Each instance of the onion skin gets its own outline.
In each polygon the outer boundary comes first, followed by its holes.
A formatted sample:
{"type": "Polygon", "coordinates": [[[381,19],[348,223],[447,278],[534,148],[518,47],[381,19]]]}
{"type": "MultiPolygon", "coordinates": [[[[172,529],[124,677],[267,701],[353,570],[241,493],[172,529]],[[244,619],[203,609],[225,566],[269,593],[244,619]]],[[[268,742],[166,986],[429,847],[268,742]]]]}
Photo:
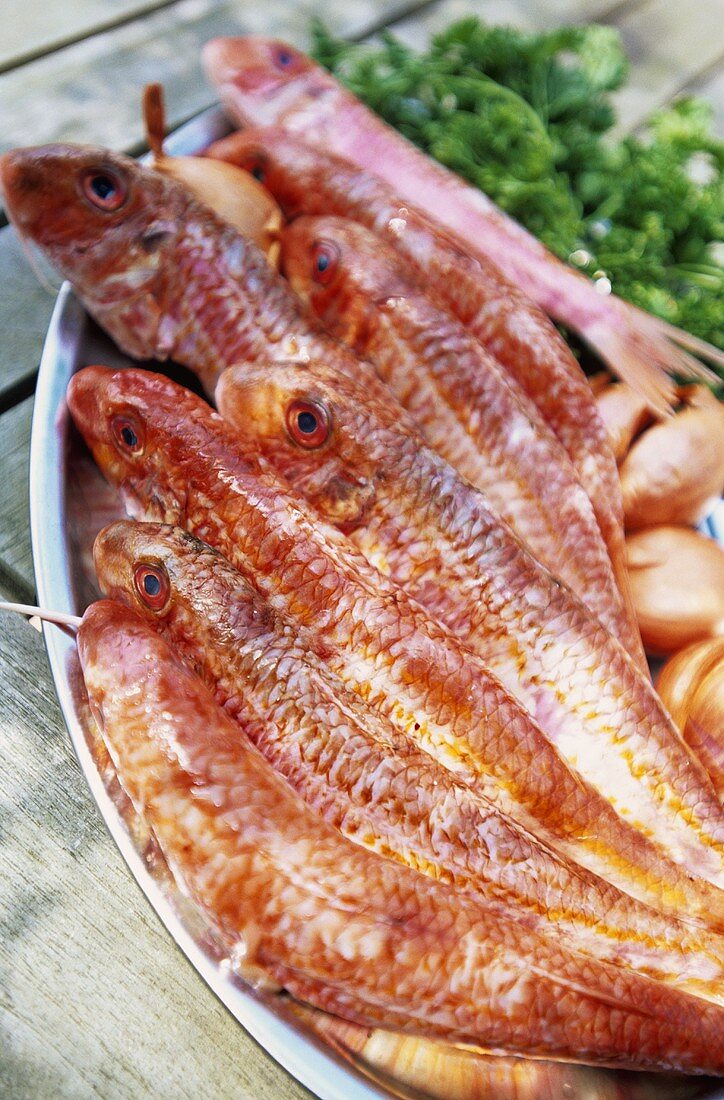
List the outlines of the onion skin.
{"type": "Polygon", "coordinates": [[[658,679],[657,690],[689,745],[707,769],[720,798],[724,801],[724,636],[715,639],[695,644],[674,655],[663,668],[658,679]]]}
{"type": "Polygon", "coordinates": [[[660,526],[631,534],[626,541],[632,594],[639,625],[646,650],[652,655],[667,655],[694,642],[724,634],[724,551],[712,540],[687,527],[660,526]]]}
{"type": "Polygon", "coordinates": [[[599,413],[605,425],[611,447],[618,464],[624,459],[634,438],[652,421],[653,417],[648,402],[625,383],[609,384],[598,392],[596,398],[599,413]]]}
{"type": "Polygon", "coordinates": [[[142,106],[147,141],[153,160],[154,169],[171,176],[190,190],[197,199],[213,209],[215,213],[235,227],[243,236],[254,241],[266,255],[271,266],[278,269],[280,248],[279,234],[283,221],[280,208],[268,190],[247,172],[233,165],[199,157],[169,157],[163,153],[163,141],[165,130],[165,107],[163,87],[158,83],[150,83],[143,89],[142,106]]]}
{"type": "Polygon", "coordinates": [[[620,473],[626,529],[634,530],[659,524],[697,524],[709,514],[719,497],[724,486],[724,411],[716,401],[714,406],[702,403],[692,405],[665,422],[653,426],[636,441],[622,463],[620,473]]]}
{"type": "Polygon", "coordinates": [[[188,187],[200,201],[211,207],[218,215],[231,224],[245,237],[254,241],[265,253],[270,264],[278,269],[280,248],[279,237],[282,221],[280,208],[267,190],[250,174],[232,165],[202,157],[163,156],[154,158],[153,168],[173,177],[188,187]]]}

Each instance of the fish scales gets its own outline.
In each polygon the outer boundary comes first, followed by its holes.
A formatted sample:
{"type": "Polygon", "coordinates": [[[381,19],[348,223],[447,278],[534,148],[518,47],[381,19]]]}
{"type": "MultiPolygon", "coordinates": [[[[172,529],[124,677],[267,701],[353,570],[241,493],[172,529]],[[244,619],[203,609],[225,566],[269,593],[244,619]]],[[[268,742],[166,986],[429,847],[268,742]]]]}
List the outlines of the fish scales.
{"type": "MultiPolygon", "coordinates": [[[[340,533],[322,522],[303,502],[289,496],[279,479],[259,469],[257,457],[245,451],[230,427],[199,398],[164,378],[136,370],[115,372],[93,367],[74,375],[67,397],[72,414],[106,478],[121,488],[134,515],[183,525],[210,543],[250,577],[275,610],[311,629],[314,645],[321,645],[330,666],[351,687],[457,775],[467,781],[510,816],[561,851],[629,891],[643,894],[652,904],[720,925],[722,892],[691,874],[717,879],[721,840],[717,839],[695,867],[679,868],[660,849],[630,827],[593,788],[570,770],[530,716],[455,636],[428,616],[403,591],[384,579],[340,533]],[[116,432],[127,416],[143,443],[135,453],[116,432]]],[[[717,800],[706,826],[718,834],[723,826],[717,800]]]]}
{"type": "Polygon", "coordinates": [[[703,996],[724,1002],[722,979],[723,942],[640,905],[607,884],[559,858],[452,776],[351,694],[314,653],[305,634],[272,613],[256,591],[220,555],[177,529],[120,520],[97,537],[93,556],[102,590],[157,623],[178,653],[197,671],[265,757],[315,811],[354,841],[482,897],[513,902],[544,918],[541,928],[554,924],[576,949],[639,970],[703,996]],[[140,568],[150,568],[167,593],[162,607],[149,606],[135,578],[140,568]]]}
{"type": "Polygon", "coordinates": [[[381,385],[375,389],[326,363],[311,361],[303,365],[273,364],[243,366],[224,372],[217,388],[218,406],[250,453],[259,453],[313,505],[323,519],[338,524],[364,555],[462,638],[530,712],[569,762],[647,836],[655,837],[687,866],[692,818],[699,814],[701,791],[712,807],[717,801],[702,767],[689,753],[649,683],[617,643],[562,585],[536,563],[484,499],[400,422],[381,385]],[[300,404],[329,420],[329,438],[316,448],[288,429],[289,412],[300,404]]]}
{"type": "MultiPolygon", "coordinates": [[[[104,150],[64,145],[9,152],[0,161],[0,178],[7,207],[20,233],[40,244],[53,264],[71,281],[92,314],[124,350],[139,358],[173,358],[195,370],[211,394],[222,367],[261,355],[303,359],[315,354],[344,362],[344,351],[304,320],[299,303],[267,264],[261,252],[198,203],[175,181],[104,150]],[[97,179],[115,196],[111,209],[87,199],[97,179]]],[[[646,664],[634,629],[627,634],[630,646],[646,664]]]]}
{"type": "Polygon", "coordinates": [[[423,153],[373,113],[311,59],[287,44],[261,36],[215,39],[203,49],[208,76],[217,87],[231,117],[245,125],[278,123],[324,148],[343,155],[386,180],[409,201],[426,210],[455,233],[494,271],[500,269],[551,315],[582,335],[620,377],[632,384],[660,414],[670,412],[675,390],[669,376],[676,375],[713,382],[714,374],[691,355],[692,351],[711,363],[722,363],[720,350],[612,295],[576,270],[557,259],[544,245],[492,202],[484,193],[423,153]]]}
{"type": "MultiPolygon", "coordinates": [[[[2,160],[2,180],[12,215],[23,234],[40,240],[61,268],[72,254],[72,274],[83,296],[106,322],[118,321],[118,331],[123,331],[123,308],[131,312],[137,327],[125,337],[145,354],[167,354],[192,340],[192,323],[184,301],[179,322],[164,297],[173,296],[170,265],[162,263],[164,242],[173,253],[189,225],[189,198],[162,176],[144,172],[125,159],[98,150],[69,150],[64,147],[10,154],[2,160]],[[104,210],[91,216],[94,205],[88,197],[98,180],[102,183],[104,210]],[[100,240],[98,225],[106,227],[107,235],[100,240]],[[143,188],[133,186],[142,177],[143,188]]],[[[384,698],[384,677],[378,666],[385,664],[373,650],[371,668],[357,678],[358,691],[384,698]]],[[[429,722],[423,735],[457,767],[461,766],[461,746],[456,744],[457,758],[437,728],[429,722]]],[[[314,607],[314,590],[309,590],[306,610],[299,604],[298,614],[334,626],[334,607],[314,607]]],[[[184,517],[186,487],[180,481],[174,484],[174,498],[162,516],[165,520],[184,517]]],[[[470,718],[465,710],[466,686],[458,671],[448,681],[460,689],[447,706],[460,708],[463,720],[470,718]]],[[[211,504],[207,493],[201,492],[197,500],[199,532],[214,531],[214,520],[202,512],[211,504]]],[[[345,628],[356,641],[363,641],[369,628],[363,617],[357,622],[351,606],[345,628]]],[[[324,563],[320,580],[328,585],[327,598],[333,596],[340,577],[324,563]]],[[[395,720],[403,726],[415,722],[414,712],[395,702],[395,720]]],[[[404,676],[424,675],[425,660],[413,664],[413,655],[400,654],[399,660],[410,660],[404,676]]],[[[251,285],[258,283],[265,271],[260,261],[249,265],[251,285]]],[[[269,569],[278,546],[275,535],[260,533],[261,540],[269,542],[269,569]]],[[[357,566],[347,561],[343,569],[357,570],[355,581],[363,591],[366,581],[357,566]]],[[[239,262],[245,251],[236,237],[229,253],[239,262]]],[[[243,514],[242,504],[228,504],[230,520],[243,514]]],[[[278,331],[279,309],[271,309],[271,330],[278,331]]],[[[200,258],[199,267],[208,273],[210,251],[200,258]]],[[[201,340],[200,364],[213,334],[201,340]]],[[[248,563],[256,561],[253,549],[243,548],[248,563]]],[[[136,505],[141,507],[141,488],[135,485],[136,505]]],[[[445,692],[446,684],[438,678],[438,692],[445,692]]],[[[562,829],[565,814],[559,813],[558,829],[562,829]]],[[[716,912],[716,902],[703,908],[716,912]]],[[[371,589],[380,581],[369,581],[371,589]]],[[[617,852],[613,844],[610,859],[617,852]]]]}
{"type": "Polygon", "coordinates": [[[566,582],[631,652],[639,653],[640,641],[631,630],[590,502],[558,443],[517,388],[512,388],[499,365],[452,315],[440,309],[405,274],[398,254],[361,225],[342,219],[300,217],[282,233],[282,265],[287,278],[329,330],[369,361],[411,414],[427,440],[470,481],[486,493],[501,516],[510,523],[541,563],[566,582]],[[325,263],[323,274],[315,269],[320,255],[325,263]]]}
{"type": "MultiPolygon", "coordinates": [[[[505,368],[533,402],[565,448],[590,499],[632,624],[636,623],[628,588],[623,535],[623,512],[619,480],[606,432],[585,376],[563,340],[543,312],[483,254],[472,255],[474,236],[454,237],[414,203],[397,194],[397,181],[385,182],[335,153],[334,146],[309,142],[309,134],[291,132],[285,121],[284,125],[238,133],[211,146],[208,153],[258,172],[289,218],[301,214],[334,214],[353,218],[388,240],[423,281],[427,293],[458,317],[505,368]]],[[[245,121],[253,123],[272,121],[252,116],[245,121]]],[[[643,668],[644,662],[639,640],[636,649],[643,668]]],[[[437,215],[443,211],[439,203],[433,207],[437,215]]]]}
{"type": "Polygon", "coordinates": [[[505,907],[472,905],[442,885],[351,845],[312,815],[231,724],[192,673],[177,664],[165,642],[130,612],[104,600],[87,611],[79,632],[79,652],[88,692],[125,790],[153,830],[168,861],[226,944],[232,968],[243,974],[245,965],[260,969],[305,1001],[358,1023],[400,1027],[411,1032],[526,1053],[578,1058],[597,1063],[715,1073],[724,1070],[720,1042],[722,1010],[642,977],[564,951],[554,939],[538,935],[505,907]]]}

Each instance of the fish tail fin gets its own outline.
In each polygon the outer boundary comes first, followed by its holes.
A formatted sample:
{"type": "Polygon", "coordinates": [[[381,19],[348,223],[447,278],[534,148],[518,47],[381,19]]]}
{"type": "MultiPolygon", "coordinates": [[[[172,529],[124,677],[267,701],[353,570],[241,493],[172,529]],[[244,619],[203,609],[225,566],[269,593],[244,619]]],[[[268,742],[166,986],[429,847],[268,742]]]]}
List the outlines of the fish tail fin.
{"type": "Polygon", "coordinates": [[[592,325],[581,327],[581,334],[607,364],[611,371],[644,398],[657,416],[670,416],[676,401],[675,378],[712,384],[722,381],[702,359],[724,368],[724,352],[710,344],[679,329],[621,300],[615,299],[617,317],[607,317],[604,324],[599,317],[592,325]]]}

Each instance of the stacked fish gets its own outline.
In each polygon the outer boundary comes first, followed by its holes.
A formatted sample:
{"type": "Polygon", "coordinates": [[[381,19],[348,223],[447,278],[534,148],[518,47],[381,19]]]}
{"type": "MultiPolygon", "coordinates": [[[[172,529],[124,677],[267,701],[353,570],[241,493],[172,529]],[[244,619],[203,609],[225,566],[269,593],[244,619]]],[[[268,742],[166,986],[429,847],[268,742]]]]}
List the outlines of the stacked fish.
{"type": "MultiPolygon", "coordinates": [[[[67,396],[72,416],[103,474],[120,492],[131,517],[99,533],[94,560],[105,599],[88,609],[79,630],[79,650],[90,700],[125,791],[150,826],[175,876],[202,909],[238,973],[261,972],[300,1001],[354,1024],[484,1050],[631,1068],[724,1074],[724,812],[710,776],[683,741],[651,686],[627,591],[618,476],[590,387],[548,318],[503,275],[373,176],[289,132],[288,119],[328,110],[329,79],[286,46],[247,41],[236,58],[246,114],[284,107],[283,127],[234,135],[211,152],[257,170],[293,223],[280,231],[282,280],[258,248],[171,178],[104,150],[56,146],[7,154],[0,164],[6,206],[21,235],[39,245],[121,349],[137,359],[173,360],[193,370],[218,408],[157,372],[88,366],[74,376],[67,396]],[[286,70],[311,78],[311,92],[294,113],[286,70]]],[[[411,187],[419,164],[393,136],[371,127],[379,148],[390,141],[411,187]]],[[[221,84],[230,84],[226,46],[221,84]]]]}

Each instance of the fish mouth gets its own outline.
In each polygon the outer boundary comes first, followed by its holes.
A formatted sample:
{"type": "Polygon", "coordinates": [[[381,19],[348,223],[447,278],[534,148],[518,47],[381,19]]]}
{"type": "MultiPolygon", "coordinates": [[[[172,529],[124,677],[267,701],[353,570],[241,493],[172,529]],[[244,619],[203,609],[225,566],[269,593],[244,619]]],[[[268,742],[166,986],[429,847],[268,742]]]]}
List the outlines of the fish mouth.
{"type": "Polygon", "coordinates": [[[32,232],[33,220],[22,208],[22,195],[39,191],[42,185],[39,178],[34,179],[23,150],[12,150],[0,156],[0,198],[9,222],[16,230],[18,239],[29,264],[41,285],[53,295],[57,294],[62,284],[63,278],[60,272],[54,267],[43,248],[37,243],[32,232]]]}
{"type": "Polygon", "coordinates": [[[28,159],[22,150],[12,150],[0,155],[0,194],[8,219],[14,224],[21,229],[24,221],[20,195],[27,193],[39,190],[41,183],[40,179],[35,177],[28,164],[28,159]]]}
{"type": "Polygon", "coordinates": [[[0,193],[9,219],[26,232],[26,227],[32,225],[36,219],[38,207],[42,204],[44,194],[49,194],[52,183],[48,166],[49,160],[60,147],[54,145],[25,147],[9,150],[0,156],[0,193]]]}
{"type": "Polygon", "coordinates": [[[260,64],[245,40],[239,39],[217,38],[206,43],[202,50],[202,60],[205,70],[213,83],[232,89],[237,88],[242,91],[263,89],[265,85],[279,83],[279,77],[260,64]]]}
{"type": "Polygon", "coordinates": [[[99,395],[105,388],[113,373],[112,369],[98,365],[86,366],[73,375],[66,390],[66,402],[75,423],[82,435],[86,437],[93,435],[93,426],[97,420],[99,408],[99,395]]]}
{"type": "MultiPolygon", "coordinates": [[[[222,101],[232,104],[237,111],[244,114],[245,106],[244,98],[247,94],[264,99],[276,96],[280,90],[294,82],[299,73],[277,71],[262,55],[264,43],[253,36],[245,38],[216,38],[207,43],[202,50],[202,59],[205,70],[211,80],[216,86],[222,101]]],[[[251,113],[247,121],[247,125],[255,125],[255,118],[251,113]]]]}
{"type": "Polygon", "coordinates": [[[0,155],[0,192],[2,192],[4,198],[6,197],[7,181],[12,178],[13,174],[17,172],[19,165],[20,155],[18,150],[11,150],[0,155]]]}

